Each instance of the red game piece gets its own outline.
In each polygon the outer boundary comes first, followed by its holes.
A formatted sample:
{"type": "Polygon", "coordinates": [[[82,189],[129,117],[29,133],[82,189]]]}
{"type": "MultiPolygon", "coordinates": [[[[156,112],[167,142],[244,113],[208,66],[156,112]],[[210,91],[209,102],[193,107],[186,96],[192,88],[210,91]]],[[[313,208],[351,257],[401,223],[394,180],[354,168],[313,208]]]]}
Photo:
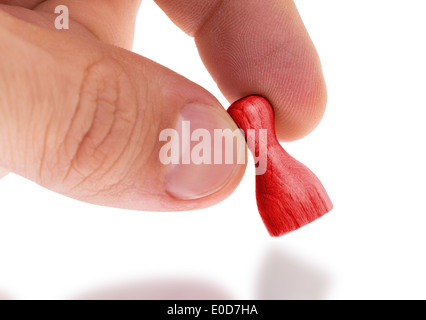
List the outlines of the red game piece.
{"type": "Polygon", "coordinates": [[[257,168],[256,183],[256,196],[258,208],[263,221],[271,236],[280,236],[295,230],[317,219],[332,209],[332,204],[323,186],[319,180],[308,168],[288,154],[276,139],[273,108],[267,100],[260,96],[249,96],[234,103],[229,107],[228,112],[239,127],[244,131],[250,150],[255,158],[259,156],[259,145],[266,142],[260,133],[261,129],[266,129],[267,147],[267,155],[266,168],[257,168]],[[254,129],[257,140],[250,138],[250,129],[254,129]]]}

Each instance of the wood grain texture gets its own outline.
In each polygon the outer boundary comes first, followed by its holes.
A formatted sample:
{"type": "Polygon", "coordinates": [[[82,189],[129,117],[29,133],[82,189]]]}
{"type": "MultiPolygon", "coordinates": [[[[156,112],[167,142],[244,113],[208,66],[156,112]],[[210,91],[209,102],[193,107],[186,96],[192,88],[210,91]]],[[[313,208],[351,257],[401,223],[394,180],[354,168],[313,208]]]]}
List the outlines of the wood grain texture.
{"type": "Polygon", "coordinates": [[[288,154],[279,143],[276,137],[274,125],[274,115],[273,108],[267,100],[260,96],[249,96],[234,103],[229,107],[228,112],[239,127],[244,131],[250,150],[255,157],[259,156],[260,147],[262,143],[267,143],[266,173],[256,175],[256,196],[258,208],[263,221],[271,236],[281,236],[297,229],[315,220],[331,210],[333,206],[322,184],[312,171],[288,154]],[[254,129],[257,137],[259,137],[259,129],[267,129],[267,139],[253,139],[248,133],[248,129],[254,129]]]}

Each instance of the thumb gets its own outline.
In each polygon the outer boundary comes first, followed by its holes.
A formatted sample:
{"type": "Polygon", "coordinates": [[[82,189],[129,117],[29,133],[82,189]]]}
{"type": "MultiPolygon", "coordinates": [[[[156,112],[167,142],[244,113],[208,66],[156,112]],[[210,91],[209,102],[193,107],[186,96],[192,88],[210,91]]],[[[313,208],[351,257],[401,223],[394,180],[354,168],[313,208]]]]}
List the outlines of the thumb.
{"type": "MultiPolygon", "coordinates": [[[[3,49],[0,54],[0,166],[31,180],[49,189],[80,200],[96,204],[139,210],[172,211],[205,207],[221,201],[233,191],[242,177],[246,165],[234,162],[230,164],[184,163],[175,160],[167,161],[170,154],[175,157],[177,152],[184,151],[176,160],[184,159],[186,151],[184,137],[189,137],[197,129],[203,129],[198,137],[204,143],[210,133],[212,137],[215,129],[237,129],[233,121],[213,96],[192,82],[149,60],[122,49],[107,45],[87,37],[77,37],[62,31],[50,30],[29,24],[0,11],[0,39],[3,49]],[[166,133],[177,132],[176,136],[166,133]]],[[[199,155],[208,157],[209,150],[203,149],[199,155]]],[[[237,150],[234,140],[232,150],[237,150]]]]}

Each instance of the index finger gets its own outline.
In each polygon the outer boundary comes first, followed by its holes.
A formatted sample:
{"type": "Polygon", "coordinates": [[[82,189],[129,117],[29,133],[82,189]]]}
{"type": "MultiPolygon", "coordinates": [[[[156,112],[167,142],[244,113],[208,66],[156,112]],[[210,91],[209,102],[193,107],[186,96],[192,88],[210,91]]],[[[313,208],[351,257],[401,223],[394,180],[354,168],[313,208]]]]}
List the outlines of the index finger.
{"type": "Polygon", "coordinates": [[[175,23],[186,32],[194,37],[201,57],[206,67],[227,99],[232,102],[250,94],[258,94],[267,98],[274,107],[277,135],[280,140],[294,140],[304,136],[313,130],[321,120],[326,106],[326,88],[319,57],[293,1],[289,0],[270,0],[266,1],[250,0],[239,1],[215,0],[156,0],[156,2],[175,23]]]}

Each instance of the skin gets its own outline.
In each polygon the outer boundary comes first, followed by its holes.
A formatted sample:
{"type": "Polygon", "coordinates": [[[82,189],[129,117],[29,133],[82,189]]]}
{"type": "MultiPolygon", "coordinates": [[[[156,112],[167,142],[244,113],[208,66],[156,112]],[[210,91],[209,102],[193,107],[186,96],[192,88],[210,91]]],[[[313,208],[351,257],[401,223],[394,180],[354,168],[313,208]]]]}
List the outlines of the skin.
{"type": "MultiPolygon", "coordinates": [[[[140,4],[139,0],[106,0],[76,0],[60,1],[20,0],[0,0],[0,168],[0,178],[6,172],[14,172],[47,188],[73,198],[91,203],[128,209],[168,211],[186,210],[206,207],[217,203],[229,196],[238,185],[244,173],[245,165],[239,166],[233,176],[221,190],[201,199],[182,201],[169,196],[164,189],[164,168],[158,161],[158,153],[161,146],[158,140],[159,132],[164,128],[173,128],[180,109],[185,104],[195,102],[215,107],[227,117],[226,111],[210,93],[176,73],[143,57],[129,51],[132,45],[136,15],[140,4]],[[68,5],[71,20],[69,31],[54,29],[55,7],[62,4],[68,5]]],[[[288,0],[262,2],[257,0],[236,1],[206,0],[157,0],[156,2],[183,31],[194,37],[201,57],[207,68],[230,103],[248,94],[259,94],[264,96],[274,105],[277,134],[280,141],[290,141],[303,137],[313,130],[322,118],[326,103],[326,89],[318,56],[293,2],[288,0]],[[249,33],[251,38],[240,36],[249,33]]]]}

